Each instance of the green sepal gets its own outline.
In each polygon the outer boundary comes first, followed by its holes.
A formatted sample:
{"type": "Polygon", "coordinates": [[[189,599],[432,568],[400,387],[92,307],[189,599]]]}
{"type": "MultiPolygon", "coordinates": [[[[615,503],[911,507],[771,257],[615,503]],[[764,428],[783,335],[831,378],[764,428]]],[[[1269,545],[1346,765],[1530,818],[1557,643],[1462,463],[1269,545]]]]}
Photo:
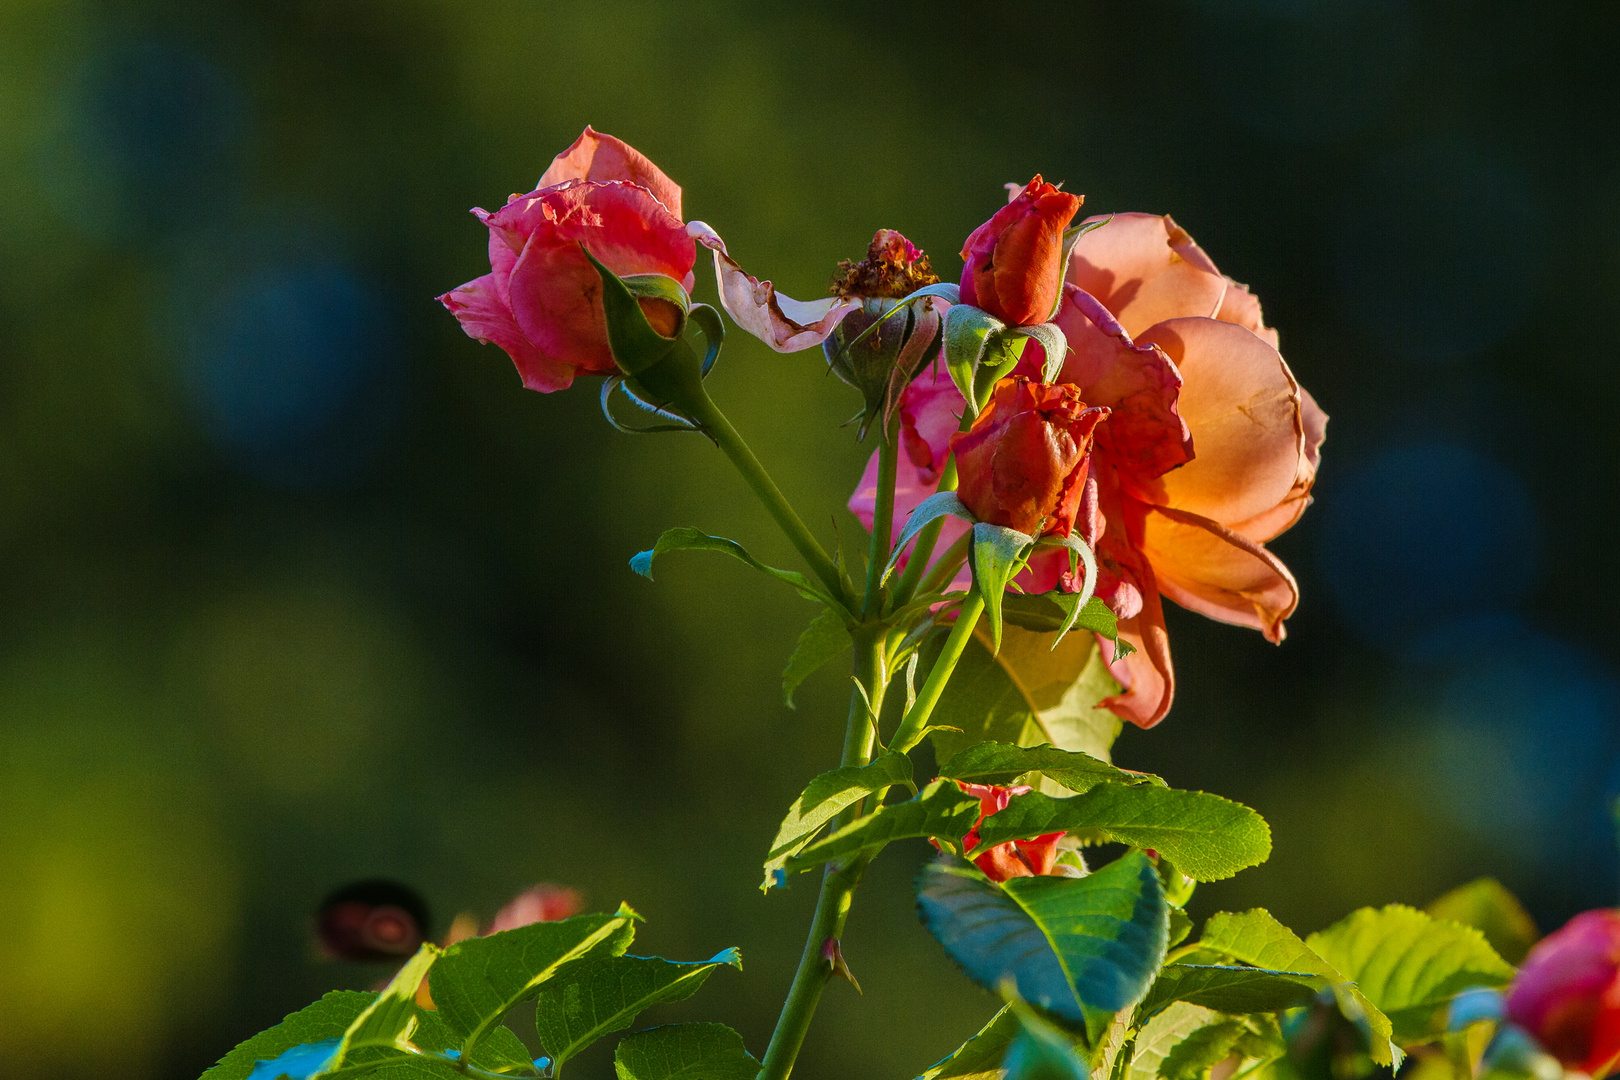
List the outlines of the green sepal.
{"type": "Polygon", "coordinates": [[[1079,832],[1085,839],[1117,842],[1164,853],[1182,872],[1200,881],[1221,880],[1265,861],[1271,850],[1270,828],[1259,814],[1245,805],[1210,794],[1155,786],[1128,786],[1108,781],[1072,798],[1053,798],[1037,791],[1014,797],[1006,808],[984,820],[979,832],[979,844],[984,847],[1056,832],[1079,832]]]}
{"type": "Polygon", "coordinates": [[[969,560],[975,585],[984,600],[985,614],[992,640],[992,654],[999,652],[1002,636],[1002,599],[1008,583],[1023,567],[1024,559],[1035,539],[1015,529],[981,522],[973,526],[969,560]]]}
{"type": "Polygon", "coordinates": [[[1061,372],[1068,348],[1066,337],[1056,323],[1048,322],[1010,329],[1007,334],[1035,340],[1042,346],[1045,357],[1040,380],[1048,384],[1056,382],[1061,372]]]}
{"type": "Polygon", "coordinates": [[[678,282],[663,275],[651,274],[622,278],[598,260],[581,244],[581,248],[599,275],[603,285],[602,300],[610,348],[619,368],[632,376],[648,370],[665,357],[679,339],[691,301],[678,282]],[[676,334],[669,336],[661,335],[649,322],[637,299],[643,296],[670,303],[680,312],[676,334]]]}
{"type": "Polygon", "coordinates": [[[682,550],[714,551],[729,555],[757,570],[789,585],[806,598],[822,602],[836,612],[847,614],[842,606],[802,574],[771,567],[754,558],[748,551],[735,541],[710,535],[691,527],[676,527],[663,532],[652,548],[638,553],[630,559],[630,566],[637,573],[651,580],[653,563],[657,556],[669,551],[682,550]]]}
{"type": "Polygon", "coordinates": [[[964,837],[972,828],[980,812],[980,799],[964,792],[952,781],[937,780],[925,786],[914,798],[885,806],[852,822],[825,838],[807,846],[788,860],[784,868],[787,873],[799,872],[828,861],[879,849],[896,840],[912,838],[931,838],[953,851],[960,851],[964,837]]]}
{"type": "Polygon", "coordinates": [[[880,583],[886,582],[906,546],[927,525],[945,516],[954,516],[975,525],[979,521],[965,505],[956,491],[944,491],[935,493],[922,501],[911,511],[905,526],[894,544],[880,583]]]}
{"type": "Polygon", "coordinates": [[[1082,793],[1104,782],[1113,782],[1126,785],[1149,784],[1166,785],[1158,776],[1119,768],[1082,752],[1063,750],[1044,743],[1031,748],[993,741],[986,741],[963,749],[951,756],[939,770],[940,776],[974,783],[1007,786],[1015,783],[1028,773],[1039,772],[1072,791],[1082,793]]]}
{"type": "Polygon", "coordinates": [[[783,696],[786,707],[795,708],[793,697],[796,690],[808,676],[852,647],[852,640],[845,616],[838,610],[826,606],[820,611],[800,635],[783,673],[783,696]]]}
{"type": "MultiPolygon", "coordinates": [[[[1062,259],[1060,265],[1066,269],[1068,265],[1072,251],[1079,238],[1094,230],[1110,223],[1114,215],[1109,215],[1099,221],[1088,222],[1073,226],[1065,230],[1062,235],[1062,259]]],[[[1057,306],[1061,308],[1062,294],[1061,290],[1057,306]]]]}
{"type": "Polygon", "coordinates": [[[698,303],[692,304],[688,313],[691,322],[697,325],[705,339],[705,353],[701,363],[701,374],[706,377],[712,368],[722,347],[726,332],[725,324],[717,310],[710,305],[698,303]]]}
{"type": "Polygon", "coordinates": [[[1006,324],[983,310],[971,305],[956,303],[948,311],[945,318],[944,347],[946,362],[953,381],[964,398],[969,418],[976,417],[980,409],[975,376],[992,336],[1005,329],[1006,324]]]}
{"type": "Polygon", "coordinates": [[[1022,877],[997,884],[960,859],[941,858],[926,866],[919,877],[918,902],[925,925],[968,976],[987,988],[1000,988],[1009,978],[1020,997],[1084,1031],[1088,1044],[1095,1047],[1120,1010],[1133,1007],[1147,990],[1167,950],[1168,912],[1156,872],[1148,858],[1134,851],[1085,877],[1022,877]]]}
{"type": "MultiPolygon", "coordinates": [[[[1082,612],[1090,608],[1098,579],[1098,565],[1092,548],[1077,535],[1071,534],[1064,536],[1046,536],[1037,541],[1037,547],[1061,547],[1068,552],[1071,578],[1082,562],[1086,569],[1081,589],[1073,594],[1073,601],[1054,600],[1069,616],[1058,628],[1053,647],[1077,624],[1082,612]]],[[[1103,610],[1109,612],[1106,619],[1100,614],[1094,614],[1092,621],[1106,625],[1105,635],[1118,646],[1117,631],[1117,620],[1112,618],[1112,614],[1104,605],[1103,610]]]]}
{"type": "Polygon", "coordinates": [[[1349,1020],[1364,1027],[1370,1033],[1369,1053],[1375,1063],[1398,1068],[1405,1054],[1394,1042],[1392,1022],[1344,973],[1318,954],[1296,935],[1262,908],[1239,914],[1218,913],[1206,921],[1199,944],[1203,951],[1272,971],[1296,972],[1320,976],[1329,983],[1340,1011],[1349,1020]]]}
{"type": "Polygon", "coordinates": [[[628,1028],[640,1012],[652,1006],[684,1000],[697,992],[716,968],[727,965],[742,970],[741,954],[733,947],[703,962],[676,962],[657,957],[615,956],[592,956],[571,965],[542,988],[536,999],[536,1031],[547,1054],[552,1060],[552,1076],[567,1061],[607,1034],[628,1028]]]}
{"type": "Polygon", "coordinates": [[[765,863],[762,892],[782,883],[789,860],[799,853],[829,821],[839,813],[872,793],[897,785],[912,783],[912,764],[906,755],[890,751],[864,766],[849,766],[823,773],[813,779],[791,806],[779,827],[765,863]]]}
{"type": "Polygon", "coordinates": [[[740,1035],[727,1026],[716,1023],[683,1023],[657,1027],[631,1035],[620,1042],[615,1050],[614,1063],[617,1080],[755,1080],[760,1063],[747,1053],[740,1035]]]}

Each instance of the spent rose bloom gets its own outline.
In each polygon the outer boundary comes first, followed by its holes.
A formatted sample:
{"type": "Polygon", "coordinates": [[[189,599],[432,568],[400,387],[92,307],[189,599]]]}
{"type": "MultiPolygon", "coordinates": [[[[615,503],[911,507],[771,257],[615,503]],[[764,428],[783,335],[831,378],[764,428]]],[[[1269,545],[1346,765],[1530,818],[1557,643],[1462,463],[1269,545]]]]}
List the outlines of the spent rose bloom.
{"type": "Polygon", "coordinates": [[[1043,323],[1051,318],[1058,302],[1062,275],[1062,235],[1083,202],[1082,198],[1062,191],[1037,175],[1003,207],[969,236],[960,254],[966,263],[960,280],[961,302],[981,308],[1009,325],[1019,326],[1043,323]]]}
{"type": "MultiPolygon", "coordinates": [[[[1287,568],[1261,545],[1293,525],[1310,501],[1327,417],[1294,379],[1252,293],[1218,271],[1206,254],[1168,216],[1120,213],[1078,238],[1067,266],[1057,321],[1070,346],[1057,381],[1077,385],[1084,402],[1111,410],[1098,427],[1073,529],[1098,552],[1098,594],[1119,618],[1119,634],[1138,651],[1111,664],[1124,690],[1103,704],[1141,728],[1155,725],[1171,707],[1175,682],[1160,596],[1209,617],[1261,630],[1269,640],[1280,642],[1298,590],[1287,568]]],[[[896,530],[903,528],[906,512],[934,490],[964,403],[946,376],[923,374],[902,399],[903,446],[897,491],[896,530]]],[[[1029,592],[1075,587],[1062,555],[1037,555],[1019,582],[1029,592]]],[[[850,503],[870,527],[875,459],[850,503]]],[[[1015,374],[1034,375],[1045,357],[1032,342],[1015,374]]]]}
{"type": "Polygon", "coordinates": [[[1070,534],[1086,480],[1093,431],[1110,413],[1106,408],[1088,408],[1073,384],[1048,385],[1028,378],[1007,378],[996,385],[988,405],[968,431],[952,435],[950,445],[958,460],[960,498],[979,520],[1011,528],[1033,536],[1070,534]]]}
{"type": "MultiPolygon", "coordinates": [[[[566,389],[577,375],[612,373],[616,368],[608,342],[599,275],[579,246],[620,276],[659,274],[677,281],[688,293],[693,289],[696,246],[681,218],[681,190],[649,160],[622,141],[587,128],[575,143],[554,160],[532,192],[514,196],[494,214],[479,208],[472,211],[488,228],[491,272],[439,297],[470,337],[499,346],[509,354],[528,388],[545,392],[566,389]]],[[[664,317],[673,331],[675,313],[658,310],[668,302],[646,301],[643,305],[656,329],[664,317]]]]}
{"type": "Polygon", "coordinates": [[[1604,909],[1582,913],[1531,948],[1506,998],[1506,1018],[1531,1032],[1547,1051],[1566,1065],[1599,1079],[1614,1071],[1620,1060],[1620,910],[1604,909]]]}
{"type": "MultiPolygon", "coordinates": [[[[991,879],[999,882],[1015,877],[1053,875],[1058,869],[1059,842],[1066,833],[1057,832],[1026,840],[1016,840],[997,845],[974,857],[973,862],[991,879]]],[[[961,790],[980,799],[981,809],[977,820],[964,839],[964,851],[972,851],[978,842],[981,826],[985,818],[1006,808],[1013,796],[1028,793],[1034,789],[1026,785],[1008,786],[983,785],[956,781],[961,790]]]]}

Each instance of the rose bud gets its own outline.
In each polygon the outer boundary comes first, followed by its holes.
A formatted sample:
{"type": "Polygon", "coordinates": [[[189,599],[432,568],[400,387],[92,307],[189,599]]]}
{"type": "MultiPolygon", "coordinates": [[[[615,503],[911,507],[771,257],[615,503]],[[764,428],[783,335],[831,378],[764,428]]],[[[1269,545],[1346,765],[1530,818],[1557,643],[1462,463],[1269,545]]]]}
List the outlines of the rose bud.
{"type": "Polygon", "coordinates": [[[321,905],[316,916],[316,934],[320,950],[325,957],[368,962],[396,960],[414,954],[425,939],[429,916],[426,904],[413,890],[391,881],[375,879],[354,883],[332,893],[321,905]]]}
{"type": "Polygon", "coordinates": [[[1506,1018],[1531,1032],[1546,1050],[1566,1065],[1600,1080],[1620,1064],[1620,910],[1602,909],[1579,914],[1530,950],[1506,999],[1506,1018]]]}
{"type": "MultiPolygon", "coordinates": [[[[1057,861],[1060,851],[1059,842],[1066,834],[1061,831],[1026,840],[1016,840],[997,845],[973,857],[973,862],[992,880],[999,882],[1013,877],[1063,875],[1057,861]]],[[[973,827],[964,837],[963,850],[970,852],[977,846],[983,821],[989,816],[1006,808],[1014,796],[1032,792],[1032,787],[1022,785],[1007,787],[955,781],[963,791],[980,799],[982,809],[973,827]]]]}
{"type": "MultiPolygon", "coordinates": [[[[528,388],[545,392],[566,389],[579,374],[610,374],[618,370],[608,340],[600,277],[584,252],[621,277],[656,275],[669,279],[668,289],[690,294],[697,248],[680,217],[680,189],[649,161],[624,142],[588,129],[575,144],[556,158],[534,191],[511,197],[504,208],[492,213],[477,208],[473,212],[489,229],[490,272],[438,298],[472,338],[498,345],[509,354],[528,388]]],[[[686,315],[685,307],[653,295],[638,300],[653,328],[666,337],[674,337],[686,315]]]]}
{"type": "Polygon", "coordinates": [[[949,442],[958,462],[960,499],[980,521],[1008,527],[1035,537],[1052,534],[1067,537],[1072,530],[1087,475],[1093,432],[1098,423],[1109,416],[1108,408],[1085,406],[1078,387],[1071,384],[1052,385],[1021,377],[1005,379],[995,386],[990,402],[967,432],[955,434],[949,442]]]}
{"type": "Polygon", "coordinates": [[[910,305],[907,311],[890,315],[900,300],[923,287],[938,283],[927,256],[896,230],[881,229],[874,236],[864,261],[842,261],[830,287],[835,296],[861,303],[859,308],[850,312],[822,344],[831,370],[843,381],[861,392],[865,400],[867,421],[897,402],[900,394],[928,359],[937,353],[941,324],[938,301],[930,297],[910,305]]]}
{"type": "Polygon", "coordinates": [[[1009,325],[1020,326],[1050,322],[1057,308],[1063,277],[1063,234],[1083,202],[1083,198],[1063,192],[1037,175],[1021,192],[969,236],[960,254],[966,263],[960,282],[960,302],[981,308],[1009,325]]]}

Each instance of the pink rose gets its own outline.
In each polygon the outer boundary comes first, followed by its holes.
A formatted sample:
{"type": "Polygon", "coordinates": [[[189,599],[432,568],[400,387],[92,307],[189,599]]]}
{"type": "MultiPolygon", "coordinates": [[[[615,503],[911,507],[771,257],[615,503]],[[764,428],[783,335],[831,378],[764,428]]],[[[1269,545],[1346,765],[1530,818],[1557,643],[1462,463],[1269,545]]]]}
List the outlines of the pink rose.
{"type": "MultiPolygon", "coordinates": [[[[1327,417],[1294,379],[1252,293],[1221,274],[1199,247],[1166,216],[1121,213],[1078,239],[1066,270],[1063,301],[1056,319],[1070,346],[1058,381],[1076,384],[1085,403],[1112,410],[1096,430],[1090,469],[1073,528],[1099,555],[1098,594],[1120,619],[1120,635],[1138,650],[1111,665],[1125,691],[1103,703],[1122,718],[1148,728],[1164,717],[1173,700],[1174,678],[1160,595],[1211,618],[1258,629],[1277,642],[1297,601],[1297,587],[1286,567],[1261,545],[1293,525],[1310,501],[1327,417]]],[[[910,508],[933,491],[964,403],[947,379],[925,375],[909,388],[902,403],[907,451],[895,516],[897,532],[910,508]]],[[[1062,555],[1038,555],[1019,582],[1029,592],[1072,587],[1062,555]]],[[[850,502],[852,510],[871,526],[871,484],[864,481],[850,502]]],[[[1035,375],[1045,357],[1032,342],[1016,374],[1035,375]]]]}
{"type": "MultiPolygon", "coordinates": [[[[511,356],[527,388],[547,392],[568,388],[577,374],[609,374],[617,369],[609,346],[601,298],[601,279],[579,246],[620,276],[658,274],[675,280],[689,293],[693,287],[696,247],[681,219],[681,190],[653,164],[627,144],[587,128],[577,141],[554,160],[533,192],[514,196],[495,214],[477,208],[472,212],[488,226],[491,272],[439,297],[471,337],[500,346],[511,356]]],[[[667,302],[647,298],[641,303],[655,329],[673,334],[678,316],[667,302]]]]}
{"type": "Polygon", "coordinates": [[[1531,949],[1506,999],[1506,1018],[1530,1031],[1545,1049],[1566,1065],[1599,1079],[1611,1073],[1620,1062],[1620,910],[1604,909],[1581,913],[1531,949]]]}

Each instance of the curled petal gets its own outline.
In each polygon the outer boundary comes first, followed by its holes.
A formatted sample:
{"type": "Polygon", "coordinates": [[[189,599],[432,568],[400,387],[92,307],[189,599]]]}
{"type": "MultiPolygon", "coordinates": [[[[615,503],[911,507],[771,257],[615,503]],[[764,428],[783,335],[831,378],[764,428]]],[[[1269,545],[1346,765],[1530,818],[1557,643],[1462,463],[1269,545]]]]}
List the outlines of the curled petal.
{"type": "Polygon", "coordinates": [[[1259,301],[1245,285],[1237,282],[1228,277],[1226,281],[1226,291],[1223,296],[1220,307],[1215,316],[1219,320],[1240,325],[1254,333],[1274,348],[1280,350],[1279,337],[1276,330],[1265,325],[1259,301]]]}
{"type": "Polygon", "coordinates": [[[572,365],[554,359],[536,347],[520,329],[500,292],[497,274],[492,273],[479,278],[439,297],[439,301],[455,316],[469,337],[499,346],[511,357],[527,388],[543,392],[565,389],[571,384],[575,372],[572,365]]]}
{"type": "Polygon", "coordinates": [[[641,153],[615,137],[597,132],[588,126],[572,145],[556,157],[535,186],[539,190],[573,180],[585,180],[601,182],[623,181],[638,185],[652,194],[672,216],[679,218],[682,212],[682,189],[641,153]]]}
{"type": "Polygon", "coordinates": [[[777,292],[772,283],[749,276],[728,253],[723,240],[706,223],[695,221],[686,226],[692,238],[713,251],[718,286],[722,305],[740,327],[779,352],[795,352],[817,346],[831,334],[846,315],[862,306],[858,299],[839,297],[807,302],[798,301],[777,292]]]}
{"type": "Polygon", "coordinates": [[[1191,462],[1146,484],[1122,472],[1121,479],[1132,495],[1146,503],[1175,508],[1223,523],[1245,522],[1280,505],[1293,489],[1304,457],[1300,391],[1278,352],[1243,327],[1209,318],[1183,318],[1157,324],[1141,336],[1141,342],[1160,346],[1176,364],[1185,382],[1177,402],[1195,442],[1196,456],[1191,462]]]}
{"type": "Polygon", "coordinates": [[[1100,301],[1070,284],[1056,320],[1070,347],[1058,381],[1078,384],[1087,403],[1109,407],[1113,414],[1098,433],[1099,446],[1115,465],[1144,480],[1150,480],[1194,458],[1194,441],[1178,408],[1178,398],[1182,391],[1182,375],[1164,351],[1150,344],[1135,344],[1100,301]]]}
{"type": "Polygon", "coordinates": [[[1320,449],[1324,441],[1328,417],[1304,388],[1300,387],[1303,450],[1294,486],[1279,506],[1234,526],[1233,530],[1257,542],[1264,543],[1292,527],[1312,500],[1311,492],[1320,462],[1320,449]]]}
{"type": "Polygon", "coordinates": [[[1276,556],[1250,539],[1207,518],[1166,507],[1149,507],[1141,525],[1141,550],[1151,564],[1160,590],[1183,607],[1216,620],[1258,629],[1274,644],[1285,636],[1283,621],[1296,609],[1299,591],[1292,575],[1276,556]]]}
{"type": "Polygon", "coordinates": [[[1117,634],[1137,650],[1124,658],[1114,658],[1112,643],[1102,638],[1097,639],[1111,672],[1123,687],[1123,693],[1105,699],[1100,703],[1121,718],[1143,729],[1156,725],[1168,712],[1173,701],[1175,684],[1168,637],[1164,624],[1162,605],[1151,568],[1144,564],[1138,568],[1142,605],[1139,615],[1119,621],[1117,634]]]}
{"type": "Polygon", "coordinates": [[[1097,298],[1112,312],[1130,335],[1138,336],[1147,328],[1163,320],[1188,316],[1214,316],[1221,306],[1227,282],[1208,257],[1170,217],[1139,213],[1125,213],[1087,218],[1085,224],[1107,221],[1078,237],[1067,265],[1066,280],[1097,298]]]}

